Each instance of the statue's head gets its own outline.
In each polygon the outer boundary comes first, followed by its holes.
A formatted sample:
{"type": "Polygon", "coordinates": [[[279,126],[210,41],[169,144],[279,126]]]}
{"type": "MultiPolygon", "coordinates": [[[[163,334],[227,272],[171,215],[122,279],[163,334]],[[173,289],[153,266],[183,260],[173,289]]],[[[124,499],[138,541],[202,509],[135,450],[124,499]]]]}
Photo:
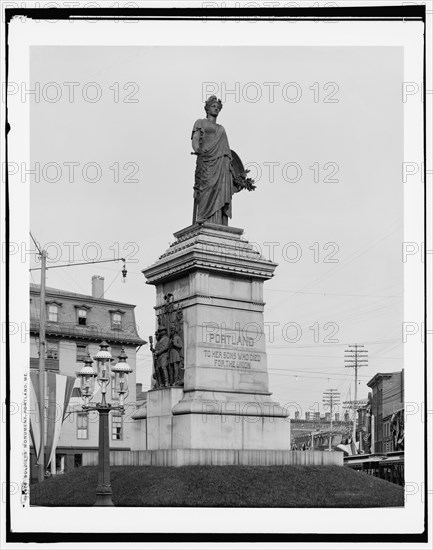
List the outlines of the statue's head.
{"type": "Polygon", "coordinates": [[[157,337],[160,339],[165,336],[167,335],[167,329],[163,327],[162,327],[158,329],[157,333],[157,337]]]}
{"type": "MultiPolygon", "coordinates": [[[[205,103],[205,104],[204,108],[207,114],[209,113],[210,109],[212,109],[216,107],[218,110],[217,114],[220,112],[223,106],[221,100],[219,99],[214,95],[213,95],[209,97],[205,103]]],[[[216,113],[211,113],[214,114],[216,113]]]]}

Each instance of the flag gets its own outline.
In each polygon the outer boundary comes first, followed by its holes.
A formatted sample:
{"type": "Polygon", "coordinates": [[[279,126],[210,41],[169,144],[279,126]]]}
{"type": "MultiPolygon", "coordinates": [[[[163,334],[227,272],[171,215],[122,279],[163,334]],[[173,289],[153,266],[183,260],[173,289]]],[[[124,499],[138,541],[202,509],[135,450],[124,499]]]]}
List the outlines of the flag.
{"type": "MultiPolygon", "coordinates": [[[[44,468],[48,468],[55,455],[56,446],[59,439],[62,424],[65,417],[72,391],[75,381],[75,377],[65,375],[52,372],[45,372],[45,385],[48,390],[48,399],[45,398],[44,408],[45,434],[45,463],[44,468]]],[[[40,456],[40,436],[41,422],[39,408],[39,371],[30,372],[32,381],[30,398],[35,408],[34,414],[30,418],[30,433],[38,464],[40,456]]]]}

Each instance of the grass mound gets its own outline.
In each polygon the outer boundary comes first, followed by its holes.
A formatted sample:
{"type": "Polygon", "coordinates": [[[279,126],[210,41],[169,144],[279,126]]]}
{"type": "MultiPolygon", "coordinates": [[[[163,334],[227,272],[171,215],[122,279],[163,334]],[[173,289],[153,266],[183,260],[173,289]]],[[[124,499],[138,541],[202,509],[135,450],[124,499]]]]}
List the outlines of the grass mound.
{"type": "MultiPolygon", "coordinates": [[[[115,506],[146,507],[166,506],[203,507],[367,507],[404,506],[403,488],[372,476],[354,471],[346,467],[330,466],[274,466],[268,467],[228,466],[146,467],[111,467],[111,482],[115,506]]],[[[52,477],[39,484],[31,485],[31,504],[42,506],[90,506],[94,504],[97,481],[97,467],[82,467],[63,475],[52,477]]]]}

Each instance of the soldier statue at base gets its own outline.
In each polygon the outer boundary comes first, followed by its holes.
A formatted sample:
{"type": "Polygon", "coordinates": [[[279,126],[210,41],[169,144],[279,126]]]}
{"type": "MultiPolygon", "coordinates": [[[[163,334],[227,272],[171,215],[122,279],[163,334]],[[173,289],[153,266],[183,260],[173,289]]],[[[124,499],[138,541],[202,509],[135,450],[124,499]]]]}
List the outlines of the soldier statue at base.
{"type": "Polygon", "coordinates": [[[168,387],[170,384],[168,372],[169,360],[169,353],[170,341],[165,328],[160,328],[157,332],[157,342],[154,351],[154,355],[156,359],[156,369],[157,377],[159,374],[160,387],[168,387]]]}
{"type": "Polygon", "coordinates": [[[176,386],[182,385],[183,379],[181,370],[182,358],[183,344],[182,340],[178,334],[176,326],[172,326],[170,330],[170,367],[173,373],[173,384],[176,386]]]}

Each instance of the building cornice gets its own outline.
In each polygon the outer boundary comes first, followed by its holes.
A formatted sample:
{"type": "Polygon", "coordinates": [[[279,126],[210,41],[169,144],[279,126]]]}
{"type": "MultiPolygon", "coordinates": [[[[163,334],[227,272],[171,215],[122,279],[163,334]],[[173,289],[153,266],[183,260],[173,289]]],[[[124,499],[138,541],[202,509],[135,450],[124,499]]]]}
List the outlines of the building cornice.
{"type": "MultiPolygon", "coordinates": [[[[47,323],[46,330],[47,337],[66,338],[70,338],[79,341],[85,340],[94,341],[98,341],[105,340],[109,342],[120,343],[135,345],[144,345],[148,342],[143,340],[136,334],[130,332],[106,330],[100,330],[99,328],[85,327],[78,325],[69,325],[65,326],[60,323],[47,323]]],[[[34,335],[39,335],[39,320],[31,319],[30,326],[30,333],[34,335]]]]}
{"type": "MultiPolygon", "coordinates": [[[[137,305],[111,300],[104,298],[95,298],[89,295],[80,294],[47,287],[46,291],[46,301],[50,298],[61,297],[68,300],[80,302],[87,302],[104,306],[123,307],[131,309],[134,309],[137,305]]],[[[30,289],[30,294],[38,296],[40,295],[40,286],[38,285],[31,284],[30,289]]]]}

